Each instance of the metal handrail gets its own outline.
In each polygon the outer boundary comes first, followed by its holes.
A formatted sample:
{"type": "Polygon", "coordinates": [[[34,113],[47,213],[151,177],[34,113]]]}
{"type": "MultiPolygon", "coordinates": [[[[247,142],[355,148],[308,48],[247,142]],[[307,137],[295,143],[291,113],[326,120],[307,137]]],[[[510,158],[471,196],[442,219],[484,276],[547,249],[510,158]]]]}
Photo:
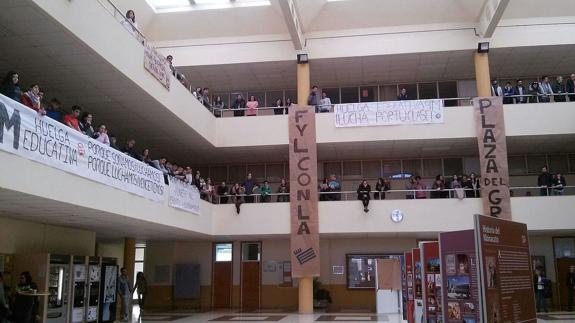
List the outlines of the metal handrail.
{"type": "MultiPolygon", "coordinates": [[[[146,42],[146,38],[143,34],[137,27],[132,24],[132,22],[125,18],[125,14],[120,11],[110,0],[98,0],[97,2],[101,4],[103,8],[111,14],[119,23],[128,22],[130,26],[135,33],[128,31],[131,34],[137,39],[140,44],[144,45],[146,42]],[[122,21],[118,20],[119,16],[122,21]]],[[[124,27],[123,25],[124,29],[127,29],[124,27]]]]}

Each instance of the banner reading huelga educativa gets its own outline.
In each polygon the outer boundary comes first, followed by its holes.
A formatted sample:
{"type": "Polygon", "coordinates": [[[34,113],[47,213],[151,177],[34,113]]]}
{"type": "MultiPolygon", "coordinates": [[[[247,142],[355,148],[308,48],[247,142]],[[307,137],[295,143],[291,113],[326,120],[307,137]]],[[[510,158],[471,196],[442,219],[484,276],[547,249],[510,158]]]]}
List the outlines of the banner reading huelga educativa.
{"type": "Polygon", "coordinates": [[[335,121],[335,127],[353,127],[376,126],[394,125],[411,124],[428,124],[443,123],[444,102],[440,99],[431,99],[429,100],[416,100],[394,101],[372,102],[360,103],[340,104],[334,105],[335,121]]]}
{"type": "Polygon", "coordinates": [[[200,195],[199,191],[195,185],[188,184],[181,181],[175,178],[171,177],[169,179],[169,190],[168,205],[172,207],[182,209],[190,212],[199,215],[200,211],[200,195]]]}
{"type": "Polygon", "coordinates": [[[86,136],[81,133],[45,116],[41,116],[35,111],[0,94],[0,149],[7,152],[89,179],[156,201],[162,200],[165,188],[164,178],[162,172],[125,154],[86,136]]]}

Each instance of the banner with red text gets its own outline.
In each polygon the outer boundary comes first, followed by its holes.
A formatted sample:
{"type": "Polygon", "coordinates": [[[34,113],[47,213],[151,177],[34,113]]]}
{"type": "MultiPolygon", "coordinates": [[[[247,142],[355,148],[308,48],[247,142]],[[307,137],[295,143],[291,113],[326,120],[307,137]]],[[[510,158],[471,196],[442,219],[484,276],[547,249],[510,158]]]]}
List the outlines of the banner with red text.
{"type": "Polygon", "coordinates": [[[413,100],[373,102],[340,104],[334,105],[335,123],[335,127],[354,127],[377,126],[412,124],[428,124],[443,123],[444,105],[443,100],[439,99],[431,99],[429,100],[413,100]]]}
{"type": "Polygon", "coordinates": [[[311,108],[306,106],[292,106],[289,111],[289,159],[290,181],[290,222],[291,226],[290,249],[293,277],[307,277],[320,276],[318,203],[317,182],[317,157],[315,111],[311,108]]]}
{"type": "Polygon", "coordinates": [[[76,175],[102,183],[156,201],[162,200],[165,188],[164,178],[162,172],[123,153],[86,136],[75,130],[46,116],[41,116],[35,111],[0,94],[0,150],[8,152],[76,175]]]}

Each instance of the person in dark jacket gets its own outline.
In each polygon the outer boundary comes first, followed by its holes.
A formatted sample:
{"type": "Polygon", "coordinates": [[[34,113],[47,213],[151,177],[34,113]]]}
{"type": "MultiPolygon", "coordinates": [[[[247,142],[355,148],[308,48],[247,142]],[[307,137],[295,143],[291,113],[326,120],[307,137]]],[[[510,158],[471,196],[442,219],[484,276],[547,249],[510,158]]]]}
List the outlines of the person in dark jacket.
{"type": "Polygon", "coordinates": [[[445,186],[445,182],[443,176],[439,174],[440,175],[437,175],[434,182],[432,186],[433,191],[431,191],[430,196],[430,198],[441,198],[448,197],[444,195],[445,186]]]}
{"type": "Polygon", "coordinates": [[[318,90],[318,87],[314,85],[313,87],[312,85],[311,91],[308,97],[307,102],[308,106],[313,106],[317,113],[318,112],[318,106],[321,98],[320,97],[318,90]]]}
{"type": "Polygon", "coordinates": [[[470,178],[471,186],[473,190],[473,196],[471,197],[476,197],[474,198],[480,197],[480,181],[476,174],[472,172],[470,175],[470,178]]]}
{"type": "Polygon", "coordinates": [[[220,185],[217,188],[217,194],[219,198],[219,203],[222,204],[227,204],[228,200],[228,190],[225,181],[222,181],[220,185]]]}
{"type": "Polygon", "coordinates": [[[19,84],[19,74],[14,71],[9,71],[6,75],[1,84],[0,89],[0,93],[11,99],[21,103],[22,92],[19,84]]]}
{"type": "Polygon", "coordinates": [[[571,74],[569,80],[567,80],[566,85],[566,92],[569,93],[569,100],[570,102],[574,102],[575,100],[575,74],[571,74]]]}
{"type": "Polygon", "coordinates": [[[534,275],[533,280],[533,284],[535,289],[536,301],[537,313],[542,311],[547,312],[548,310],[547,308],[546,293],[549,288],[550,283],[549,281],[543,272],[542,268],[537,268],[534,275]]]}
{"type": "Polygon", "coordinates": [[[232,109],[234,110],[234,116],[244,116],[245,114],[246,102],[242,95],[240,94],[238,94],[231,108],[232,109]]]}
{"type": "Polygon", "coordinates": [[[253,178],[251,173],[248,173],[246,179],[243,183],[242,185],[245,189],[245,193],[246,195],[245,199],[246,203],[253,203],[254,201],[254,197],[250,195],[254,194],[254,190],[258,188],[259,187],[257,183],[253,178]]]}
{"type": "Polygon", "coordinates": [[[126,145],[122,151],[124,153],[136,159],[140,159],[139,153],[137,152],[135,147],[136,143],[137,142],[133,139],[129,139],[131,140],[128,140],[126,145]]]}
{"type": "Polygon", "coordinates": [[[514,87],[511,84],[511,82],[507,82],[504,88],[503,89],[503,104],[513,104],[514,102],[514,97],[512,96],[516,95],[514,87]]]}
{"type": "Polygon", "coordinates": [[[523,81],[519,78],[516,82],[516,86],[514,90],[515,93],[518,97],[515,98],[515,103],[520,104],[529,102],[528,101],[528,96],[527,98],[528,91],[523,84],[523,81]]]}
{"type": "Polygon", "coordinates": [[[474,197],[474,192],[472,183],[470,179],[466,174],[462,175],[462,188],[463,188],[465,193],[465,197],[468,198],[474,197]]]}
{"type": "Polygon", "coordinates": [[[38,288],[36,284],[32,280],[31,274],[26,271],[21,273],[19,282],[17,286],[17,291],[14,302],[14,309],[13,314],[15,323],[33,323],[37,321],[36,317],[38,313],[38,300],[37,296],[31,296],[28,294],[33,294],[37,292],[38,288]]]}
{"type": "Polygon", "coordinates": [[[529,99],[529,103],[539,103],[539,97],[542,92],[541,91],[538,82],[533,82],[530,87],[528,92],[530,96],[529,99]]]}
{"type": "Polygon", "coordinates": [[[399,101],[405,100],[409,100],[409,97],[406,89],[404,88],[402,88],[399,95],[398,94],[397,100],[401,100],[399,101]]]}
{"type": "Polygon", "coordinates": [[[277,202],[289,202],[290,198],[289,193],[289,187],[287,182],[285,178],[282,178],[280,184],[278,188],[277,193],[282,194],[277,196],[277,202]]]}
{"type": "Polygon", "coordinates": [[[95,133],[92,123],[93,118],[92,114],[88,112],[84,112],[81,118],[80,125],[79,123],[80,130],[82,133],[91,138],[93,138],[95,133]]]}
{"type": "Polygon", "coordinates": [[[553,85],[554,101],[557,102],[566,102],[566,95],[564,94],[566,91],[566,86],[564,82],[563,81],[563,77],[561,76],[557,76],[555,84],[553,85]]]}
{"type": "Polygon", "coordinates": [[[364,208],[364,212],[368,212],[369,211],[368,206],[369,205],[371,188],[367,181],[364,179],[359,186],[357,190],[358,198],[358,200],[361,200],[364,208]]]}
{"type": "Polygon", "coordinates": [[[284,109],[283,102],[281,98],[277,98],[274,105],[274,114],[276,115],[280,115],[284,114],[284,109]]]}
{"type": "Polygon", "coordinates": [[[538,178],[538,182],[537,184],[540,188],[540,196],[546,196],[550,195],[550,189],[553,185],[553,177],[548,171],[547,166],[543,166],[542,169],[541,174],[539,174],[538,178]]]}
{"type": "Polygon", "coordinates": [[[554,195],[563,195],[564,193],[565,186],[567,185],[566,182],[565,177],[563,176],[558,172],[553,178],[553,185],[552,183],[553,191],[554,195]]]}
{"type": "Polygon", "coordinates": [[[382,200],[386,198],[386,194],[385,192],[390,190],[391,189],[390,184],[388,181],[382,178],[379,178],[376,184],[376,191],[374,194],[374,198],[382,200]]]}

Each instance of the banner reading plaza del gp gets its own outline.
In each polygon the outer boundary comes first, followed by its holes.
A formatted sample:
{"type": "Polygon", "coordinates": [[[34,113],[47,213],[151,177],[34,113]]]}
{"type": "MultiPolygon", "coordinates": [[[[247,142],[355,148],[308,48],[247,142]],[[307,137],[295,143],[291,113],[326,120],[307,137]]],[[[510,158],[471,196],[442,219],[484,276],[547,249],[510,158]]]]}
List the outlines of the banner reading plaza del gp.
{"type": "Polygon", "coordinates": [[[431,124],[444,122],[443,116],[444,106],[443,100],[439,99],[431,99],[429,100],[415,100],[393,101],[340,104],[334,105],[335,121],[336,127],[353,127],[376,126],[392,125],[413,124],[431,124]]]}
{"type": "Polygon", "coordinates": [[[162,172],[97,141],[86,136],[79,132],[45,116],[41,116],[35,111],[0,94],[0,150],[8,152],[64,171],[114,187],[156,201],[162,200],[165,188],[164,178],[162,172]]]}

